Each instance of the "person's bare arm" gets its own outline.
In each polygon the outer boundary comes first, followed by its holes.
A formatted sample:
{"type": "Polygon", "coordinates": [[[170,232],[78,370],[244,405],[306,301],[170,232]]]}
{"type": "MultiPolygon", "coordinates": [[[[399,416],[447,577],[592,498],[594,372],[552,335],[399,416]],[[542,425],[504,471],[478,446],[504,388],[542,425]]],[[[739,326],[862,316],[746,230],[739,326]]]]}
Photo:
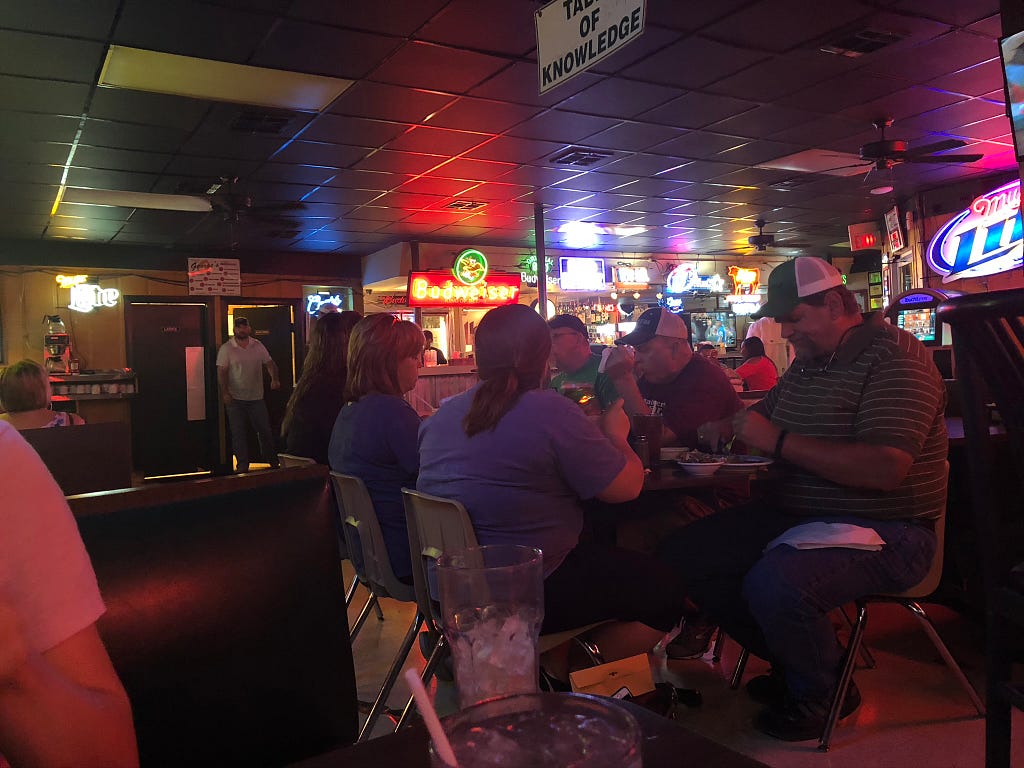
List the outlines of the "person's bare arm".
{"type": "Polygon", "coordinates": [[[228,368],[225,366],[217,366],[217,377],[222,399],[225,405],[229,405],[233,403],[233,399],[229,392],[228,383],[228,368]]]}
{"type": "Polygon", "coordinates": [[[603,415],[600,424],[602,431],[611,443],[626,458],[626,464],[606,488],[595,496],[600,500],[609,503],[617,503],[632,500],[638,496],[643,485],[644,471],[642,463],[627,441],[630,425],[629,419],[623,411],[622,400],[616,400],[603,415]]]}
{"type": "Polygon", "coordinates": [[[32,653],[27,650],[15,612],[7,603],[0,602],[0,751],[15,766],[137,766],[138,758],[131,708],[125,692],[93,624],[43,653],[32,653]]]}
{"type": "Polygon", "coordinates": [[[270,389],[275,390],[280,388],[279,371],[275,362],[271,359],[264,364],[270,376],[270,389]]]}
{"type": "MultiPolygon", "coordinates": [[[[913,457],[905,451],[892,447],[856,442],[837,441],[810,437],[788,432],[782,446],[782,458],[821,477],[844,486],[890,491],[898,487],[913,465],[913,457]]],[[[736,436],[748,446],[773,456],[782,429],[759,413],[749,409],[736,413],[733,422],[736,436]]]]}

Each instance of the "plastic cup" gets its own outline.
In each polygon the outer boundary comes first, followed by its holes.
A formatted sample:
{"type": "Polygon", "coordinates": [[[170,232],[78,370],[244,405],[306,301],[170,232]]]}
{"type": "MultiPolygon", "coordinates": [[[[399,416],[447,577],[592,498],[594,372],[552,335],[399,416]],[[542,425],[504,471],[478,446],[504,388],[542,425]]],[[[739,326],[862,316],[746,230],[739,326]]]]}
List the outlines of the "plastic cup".
{"type": "Polygon", "coordinates": [[[460,706],[465,707],[499,695],[537,692],[539,679],[538,638],[543,616],[543,558],[540,549],[515,545],[493,545],[470,548],[445,554],[437,560],[438,585],[444,633],[451,650],[460,706]]]}
{"type": "MultiPolygon", "coordinates": [[[[578,694],[537,693],[503,697],[479,703],[441,721],[452,747],[460,768],[527,768],[570,765],[576,768],[641,768],[642,732],[635,718],[622,707],[600,697],[578,694]]],[[[431,743],[430,755],[433,768],[451,768],[437,753],[431,743]]]]}

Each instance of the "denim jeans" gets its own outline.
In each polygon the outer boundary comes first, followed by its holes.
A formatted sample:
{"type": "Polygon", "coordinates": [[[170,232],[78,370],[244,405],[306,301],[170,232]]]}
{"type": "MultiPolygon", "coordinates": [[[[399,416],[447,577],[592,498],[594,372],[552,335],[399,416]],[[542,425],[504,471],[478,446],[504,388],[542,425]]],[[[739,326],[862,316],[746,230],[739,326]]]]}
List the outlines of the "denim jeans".
{"type": "Polygon", "coordinates": [[[765,552],[763,546],[790,527],[813,520],[783,514],[764,502],[751,502],[696,521],[663,542],[658,555],[678,570],[691,598],[745,648],[783,670],[789,691],[798,699],[816,703],[827,703],[837,684],[843,652],[827,614],[834,609],[869,594],[900,592],[920,582],[930,567],[936,544],[934,532],[926,525],[902,521],[880,521],[849,517],[821,517],[814,520],[849,523],[875,529],[886,543],[879,552],[834,547],[801,551],[784,544],[765,552]]]}
{"type": "Polygon", "coordinates": [[[248,472],[250,462],[246,424],[251,423],[257,434],[261,458],[267,461],[275,468],[278,464],[276,445],[272,432],[268,412],[263,399],[250,401],[236,400],[225,407],[231,433],[233,452],[237,459],[237,472],[248,472]]]}

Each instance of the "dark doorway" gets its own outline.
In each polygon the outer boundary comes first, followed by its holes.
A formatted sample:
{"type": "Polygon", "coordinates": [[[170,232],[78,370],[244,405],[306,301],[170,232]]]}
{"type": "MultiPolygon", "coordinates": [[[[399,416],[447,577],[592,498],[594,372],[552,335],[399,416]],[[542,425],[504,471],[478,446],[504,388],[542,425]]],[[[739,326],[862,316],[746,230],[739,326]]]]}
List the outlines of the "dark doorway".
{"type": "MultiPolygon", "coordinates": [[[[241,315],[248,318],[253,337],[260,341],[266,348],[279,370],[281,388],[273,391],[269,387],[269,380],[265,378],[264,395],[274,436],[278,439],[287,403],[294,388],[295,380],[297,340],[295,336],[295,308],[290,304],[269,305],[265,304],[249,305],[230,303],[227,308],[232,317],[241,315]]],[[[250,457],[259,457],[259,452],[255,432],[249,428],[250,457]]],[[[226,330],[229,335],[230,321],[226,319],[226,330]]]]}
{"type": "Polygon", "coordinates": [[[157,302],[127,299],[125,305],[127,363],[138,373],[139,393],[132,401],[132,439],[134,468],[146,477],[204,471],[211,469],[208,414],[216,412],[216,400],[211,401],[210,378],[212,371],[206,341],[206,304],[157,302]]]}

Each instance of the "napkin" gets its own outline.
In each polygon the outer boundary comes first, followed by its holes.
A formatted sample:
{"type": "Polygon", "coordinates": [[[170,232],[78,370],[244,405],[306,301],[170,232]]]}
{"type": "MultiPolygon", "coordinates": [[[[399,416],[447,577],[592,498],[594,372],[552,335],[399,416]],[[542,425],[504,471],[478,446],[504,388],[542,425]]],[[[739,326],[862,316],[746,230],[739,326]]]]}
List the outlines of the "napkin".
{"type": "Polygon", "coordinates": [[[818,521],[794,526],[767,544],[764,551],[768,551],[776,546],[787,545],[797,549],[813,549],[835,547],[879,551],[885,543],[875,530],[871,528],[842,523],[831,523],[818,521]]]}

